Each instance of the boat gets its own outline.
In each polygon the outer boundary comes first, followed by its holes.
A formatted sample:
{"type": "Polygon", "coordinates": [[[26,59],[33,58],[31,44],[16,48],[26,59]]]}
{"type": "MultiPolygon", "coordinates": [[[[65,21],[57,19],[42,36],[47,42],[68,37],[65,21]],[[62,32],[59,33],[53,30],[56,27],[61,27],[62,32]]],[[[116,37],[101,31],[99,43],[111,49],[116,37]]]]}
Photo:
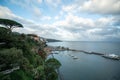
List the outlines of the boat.
{"type": "Polygon", "coordinates": [[[68,54],[69,56],[74,57],[74,55],[68,54]]]}
{"type": "Polygon", "coordinates": [[[75,55],[73,58],[74,59],[78,59],[75,55]]]}
{"type": "Polygon", "coordinates": [[[74,57],[74,55],[71,55],[71,57],[74,57]]]}
{"type": "Polygon", "coordinates": [[[120,60],[120,57],[118,55],[112,54],[106,54],[101,57],[103,57],[115,60],[120,60]]]}

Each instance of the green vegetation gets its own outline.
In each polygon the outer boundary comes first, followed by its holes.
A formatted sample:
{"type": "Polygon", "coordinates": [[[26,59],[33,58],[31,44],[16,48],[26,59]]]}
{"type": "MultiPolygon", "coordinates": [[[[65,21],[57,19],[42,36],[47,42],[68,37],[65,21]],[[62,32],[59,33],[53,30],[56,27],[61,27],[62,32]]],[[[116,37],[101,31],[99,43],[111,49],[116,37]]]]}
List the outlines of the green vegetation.
{"type": "Polygon", "coordinates": [[[61,40],[51,39],[45,39],[49,42],[61,42],[61,40]]]}
{"type": "Polygon", "coordinates": [[[0,19],[0,24],[5,26],[7,29],[11,30],[16,27],[23,27],[23,25],[15,21],[7,19],[0,19]]]}
{"type": "Polygon", "coordinates": [[[47,54],[44,50],[46,43],[41,41],[37,35],[30,35],[22,34],[15,32],[11,32],[10,30],[15,27],[22,27],[23,26],[15,21],[10,20],[6,19],[0,19],[0,24],[7,26],[7,27],[1,27],[0,28],[0,80],[58,80],[58,75],[56,71],[61,65],[59,61],[54,58],[47,59],[47,54]],[[38,40],[35,39],[38,38],[38,40]],[[8,29],[8,25],[9,27],[8,29]],[[12,27],[13,25],[14,27],[12,27]]]}

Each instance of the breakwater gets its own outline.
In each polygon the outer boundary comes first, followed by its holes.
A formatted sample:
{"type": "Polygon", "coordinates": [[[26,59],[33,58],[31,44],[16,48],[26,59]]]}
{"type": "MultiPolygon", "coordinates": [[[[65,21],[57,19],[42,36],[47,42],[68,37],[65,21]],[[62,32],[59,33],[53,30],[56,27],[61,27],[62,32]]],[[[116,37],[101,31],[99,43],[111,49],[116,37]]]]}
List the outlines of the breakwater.
{"type": "MultiPolygon", "coordinates": [[[[113,54],[108,54],[96,52],[92,52],[81,50],[71,49],[67,47],[59,46],[55,46],[57,47],[50,46],[52,52],[53,51],[68,51],[81,52],[88,54],[91,54],[98,55],[104,58],[109,59],[116,60],[120,60],[120,56],[113,54]]],[[[56,54],[56,53],[55,52],[55,54],[56,54]]]]}

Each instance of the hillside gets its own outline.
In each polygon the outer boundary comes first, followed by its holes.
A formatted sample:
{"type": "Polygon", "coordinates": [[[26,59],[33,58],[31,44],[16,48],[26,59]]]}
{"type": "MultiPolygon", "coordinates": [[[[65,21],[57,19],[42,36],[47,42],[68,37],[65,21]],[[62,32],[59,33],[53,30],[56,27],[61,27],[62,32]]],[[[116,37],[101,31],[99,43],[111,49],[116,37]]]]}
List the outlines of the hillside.
{"type": "Polygon", "coordinates": [[[0,21],[4,27],[0,27],[0,80],[58,80],[58,75],[56,69],[57,69],[61,66],[60,62],[56,59],[55,58],[51,58],[47,59],[48,54],[45,50],[46,46],[47,47],[45,42],[44,41],[40,40],[39,36],[32,34],[32,35],[16,33],[17,32],[12,32],[12,29],[10,29],[7,27],[8,25],[12,26],[9,28],[14,27],[14,25],[15,21],[9,20],[7,18],[7,21],[2,19],[0,21]],[[7,26],[6,25],[7,23],[7,26]]]}
{"type": "Polygon", "coordinates": [[[51,39],[46,39],[47,42],[63,42],[61,40],[51,39]]]}

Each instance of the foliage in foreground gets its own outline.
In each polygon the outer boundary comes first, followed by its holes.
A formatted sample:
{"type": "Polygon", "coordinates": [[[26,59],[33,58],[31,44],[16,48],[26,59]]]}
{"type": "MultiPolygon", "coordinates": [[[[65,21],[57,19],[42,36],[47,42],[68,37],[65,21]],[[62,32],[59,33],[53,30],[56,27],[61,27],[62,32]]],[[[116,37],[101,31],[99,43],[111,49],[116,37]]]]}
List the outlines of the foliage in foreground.
{"type": "Polygon", "coordinates": [[[37,41],[32,38],[31,37],[24,34],[17,33],[13,32],[9,33],[9,29],[2,27],[0,27],[0,43],[4,43],[5,44],[0,44],[0,80],[56,80],[58,79],[58,75],[56,71],[61,65],[58,60],[57,60],[53,58],[47,60],[46,58],[47,56],[44,50],[45,44],[45,42],[43,45],[43,42],[39,40],[40,41],[37,41]],[[20,67],[18,69],[14,70],[16,67],[20,67]],[[6,71],[9,71],[12,70],[14,71],[8,72],[6,71]]]}

